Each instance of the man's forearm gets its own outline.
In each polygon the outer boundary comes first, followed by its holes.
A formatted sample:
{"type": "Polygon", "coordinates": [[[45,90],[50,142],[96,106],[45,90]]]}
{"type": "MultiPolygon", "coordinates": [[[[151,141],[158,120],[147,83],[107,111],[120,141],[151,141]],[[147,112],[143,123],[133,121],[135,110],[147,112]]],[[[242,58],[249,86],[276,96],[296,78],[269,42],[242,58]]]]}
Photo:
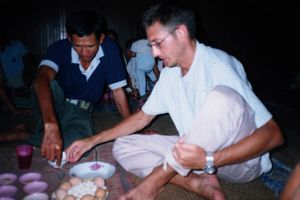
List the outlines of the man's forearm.
{"type": "Polygon", "coordinates": [[[129,117],[130,115],[130,111],[128,102],[127,97],[123,89],[121,88],[120,88],[113,91],[113,97],[117,107],[120,113],[123,118],[124,119],[129,117]]]}
{"type": "Polygon", "coordinates": [[[93,144],[94,147],[95,145],[110,141],[122,136],[128,135],[142,129],[150,123],[150,121],[156,116],[146,115],[143,111],[139,111],[130,116],[129,118],[125,119],[121,122],[112,128],[99,132],[90,138],[92,144],[93,144]]]}
{"type": "Polygon", "coordinates": [[[53,102],[53,96],[52,98],[50,83],[47,81],[43,79],[37,79],[34,83],[34,87],[36,96],[40,110],[42,118],[45,124],[48,123],[57,123],[56,116],[54,109],[53,102]]]}
{"type": "Polygon", "coordinates": [[[261,127],[256,129],[254,133],[235,144],[225,148],[219,151],[215,152],[214,157],[214,164],[218,167],[230,164],[238,163],[253,158],[262,154],[269,151],[283,143],[283,137],[281,132],[278,126],[272,118],[271,120],[261,127]]]}

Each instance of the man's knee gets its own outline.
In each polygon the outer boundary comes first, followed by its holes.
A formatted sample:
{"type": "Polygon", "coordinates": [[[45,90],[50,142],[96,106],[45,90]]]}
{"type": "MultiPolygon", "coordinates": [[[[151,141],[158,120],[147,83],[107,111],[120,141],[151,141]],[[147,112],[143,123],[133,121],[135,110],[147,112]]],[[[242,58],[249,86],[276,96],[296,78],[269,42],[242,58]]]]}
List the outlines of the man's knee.
{"type": "Polygon", "coordinates": [[[221,101],[225,103],[226,104],[232,104],[233,102],[237,102],[244,101],[243,97],[235,90],[227,86],[223,86],[219,85],[221,86],[217,86],[209,93],[208,98],[210,98],[215,101],[221,101]]]}
{"type": "Polygon", "coordinates": [[[202,108],[200,113],[198,115],[197,120],[203,123],[196,123],[194,130],[196,133],[200,130],[206,132],[211,132],[205,141],[205,143],[202,137],[203,144],[208,144],[209,149],[216,149],[223,148],[236,142],[250,134],[255,128],[254,115],[253,111],[247,103],[239,93],[232,89],[228,87],[224,86],[217,86],[209,93],[202,108]],[[214,144],[211,144],[210,140],[214,141],[214,144]],[[200,125],[205,123],[205,126],[200,125]]]}
{"type": "Polygon", "coordinates": [[[234,111],[236,112],[240,111],[242,113],[246,111],[250,111],[251,110],[248,104],[242,96],[235,90],[229,87],[225,86],[216,86],[208,95],[206,101],[206,103],[213,105],[214,107],[215,108],[226,111],[230,112],[234,111]]]}

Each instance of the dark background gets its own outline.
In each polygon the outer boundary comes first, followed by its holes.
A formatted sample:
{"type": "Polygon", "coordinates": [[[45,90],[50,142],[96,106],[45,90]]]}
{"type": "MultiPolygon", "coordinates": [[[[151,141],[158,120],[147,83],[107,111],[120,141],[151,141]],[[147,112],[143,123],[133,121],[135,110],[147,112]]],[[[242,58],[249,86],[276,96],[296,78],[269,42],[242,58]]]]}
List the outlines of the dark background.
{"type": "MultiPolygon", "coordinates": [[[[299,36],[295,29],[299,26],[298,13],[298,7],[286,1],[270,1],[246,0],[238,2],[230,1],[200,0],[195,1],[189,0],[184,1],[194,7],[198,17],[199,41],[212,46],[222,49],[233,55],[243,63],[249,79],[256,93],[261,97],[266,99],[280,95],[285,92],[286,88],[291,82],[299,69],[299,62],[297,62],[299,57],[298,43],[296,41],[299,36]]],[[[64,21],[70,12],[81,9],[91,9],[96,11],[104,16],[108,22],[109,27],[117,31],[121,46],[124,47],[126,40],[135,37],[136,31],[136,25],[142,13],[155,0],[109,0],[105,1],[99,0],[52,0],[47,1],[29,0],[25,1],[15,0],[0,0],[0,28],[8,32],[13,38],[22,40],[32,52],[39,58],[45,51],[48,45],[57,40],[65,37],[64,21]]]]}

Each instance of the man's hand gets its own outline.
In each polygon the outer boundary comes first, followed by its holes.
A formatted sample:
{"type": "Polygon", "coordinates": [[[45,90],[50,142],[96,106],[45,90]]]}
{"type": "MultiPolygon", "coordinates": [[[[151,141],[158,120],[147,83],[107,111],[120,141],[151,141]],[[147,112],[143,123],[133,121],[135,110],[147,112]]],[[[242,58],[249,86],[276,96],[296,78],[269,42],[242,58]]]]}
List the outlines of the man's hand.
{"type": "Polygon", "coordinates": [[[175,159],[176,159],[178,163],[182,165],[183,167],[191,169],[202,169],[205,167],[206,161],[206,153],[204,149],[197,145],[193,144],[189,144],[185,143],[184,139],[180,138],[178,141],[175,145],[172,152],[175,159]]]}
{"type": "Polygon", "coordinates": [[[49,160],[53,161],[56,160],[57,167],[58,166],[60,166],[62,157],[62,147],[63,143],[59,129],[58,125],[56,124],[46,124],[44,127],[44,135],[41,147],[41,150],[42,156],[49,160]]]}
{"type": "Polygon", "coordinates": [[[81,139],[83,140],[78,140],[74,142],[65,150],[67,157],[67,161],[73,163],[79,160],[84,153],[88,151],[93,147],[92,142],[90,136],[89,138],[81,139]]]}

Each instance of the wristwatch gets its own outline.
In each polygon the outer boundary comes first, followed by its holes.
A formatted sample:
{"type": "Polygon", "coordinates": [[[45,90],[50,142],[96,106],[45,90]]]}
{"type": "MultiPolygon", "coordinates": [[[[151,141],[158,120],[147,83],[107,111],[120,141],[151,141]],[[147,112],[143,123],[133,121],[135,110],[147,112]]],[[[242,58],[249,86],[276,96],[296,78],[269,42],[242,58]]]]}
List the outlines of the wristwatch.
{"type": "Polygon", "coordinates": [[[214,174],[216,172],[216,168],[214,167],[214,163],[213,163],[214,161],[213,152],[206,152],[206,165],[204,169],[204,172],[208,174],[214,174]]]}

